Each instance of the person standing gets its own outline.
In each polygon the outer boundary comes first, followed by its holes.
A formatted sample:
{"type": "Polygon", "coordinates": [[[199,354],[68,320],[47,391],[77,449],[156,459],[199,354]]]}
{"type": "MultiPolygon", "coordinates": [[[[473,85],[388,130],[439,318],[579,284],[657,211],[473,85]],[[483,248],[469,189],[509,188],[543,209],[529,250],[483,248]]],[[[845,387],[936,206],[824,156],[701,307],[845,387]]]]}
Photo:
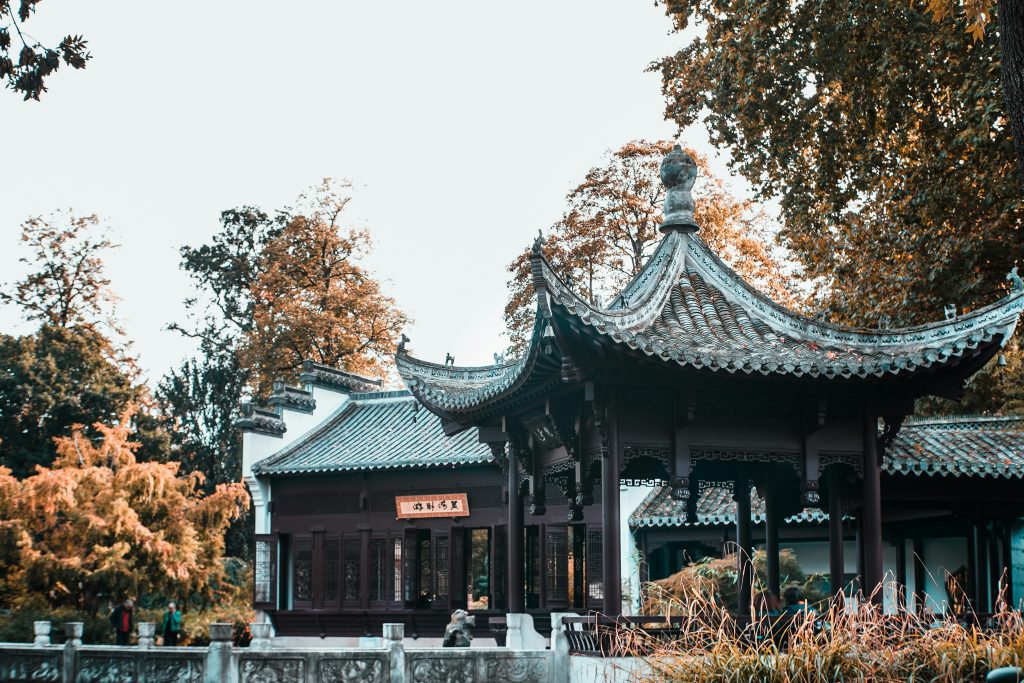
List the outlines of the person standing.
{"type": "Polygon", "coordinates": [[[132,599],[126,599],[122,604],[114,608],[109,618],[111,624],[115,630],[115,641],[117,645],[126,646],[130,644],[130,639],[133,628],[133,611],[134,605],[132,599]]]}
{"type": "Polygon", "coordinates": [[[176,646],[181,632],[181,613],[177,610],[174,602],[169,602],[164,613],[159,633],[162,637],[164,646],[176,646]]]}

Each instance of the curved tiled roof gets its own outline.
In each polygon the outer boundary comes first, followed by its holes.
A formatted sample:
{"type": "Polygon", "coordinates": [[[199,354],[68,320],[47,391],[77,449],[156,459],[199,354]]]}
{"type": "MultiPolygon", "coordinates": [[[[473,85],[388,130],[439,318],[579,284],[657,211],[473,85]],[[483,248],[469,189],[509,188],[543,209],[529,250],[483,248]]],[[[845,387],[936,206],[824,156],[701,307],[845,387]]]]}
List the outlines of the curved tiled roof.
{"type": "Polygon", "coordinates": [[[1024,308],[1024,289],[1017,287],[998,302],[970,313],[927,325],[898,329],[855,329],[811,319],[780,306],[747,284],[693,234],[670,230],[643,269],[608,308],[597,308],[580,298],[558,277],[537,246],[533,258],[533,283],[538,297],[538,319],[525,357],[511,363],[471,368],[454,368],[420,361],[400,350],[397,359],[400,374],[415,394],[434,410],[465,413],[513,392],[532,368],[550,324],[568,323],[619,346],[678,365],[708,371],[833,379],[904,376],[954,361],[972,350],[1001,343],[1011,335],[1024,308]]]}
{"type": "MultiPolygon", "coordinates": [[[[724,525],[734,523],[736,506],[731,489],[723,487],[712,487],[704,490],[697,502],[697,521],[692,523],[686,520],[686,502],[672,499],[670,486],[656,487],[637,508],[630,518],[630,526],[638,527],[685,526],[691,527],[724,525]]],[[[828,520],[828,514],[818,509],[808,508],[783,520],[788,524],[807,523],[821,523],[828,520]]],[[[761,523],[765,520],[764,500],[754,492],[751,496],[751,518],[754,523],[761,523]]]]}
{"type": "Polygon", "coordinates": [[[326,472],[432,467],[480,464],[494,462],[489,447],[478,442],[476,430],[468,430],[451,437],[445,436],[439,419],[421,408],[416,399],[407,391],[354,395],[318,427],[294,443],[254,465],[253,470],[257,476],[326,472]]]}
{"type": "Polygon", "coordinates": [[[929,422],[904,427],[887,451],[883,464],[883,470],[891,474],[903,474],[951,476],[964,476],[1024,479],[1024,425],[1020,417],[993,418],[989,419],[976,417],[968,420],[960,418],[941,424],[941,418],[930,418],[929,422]]]}

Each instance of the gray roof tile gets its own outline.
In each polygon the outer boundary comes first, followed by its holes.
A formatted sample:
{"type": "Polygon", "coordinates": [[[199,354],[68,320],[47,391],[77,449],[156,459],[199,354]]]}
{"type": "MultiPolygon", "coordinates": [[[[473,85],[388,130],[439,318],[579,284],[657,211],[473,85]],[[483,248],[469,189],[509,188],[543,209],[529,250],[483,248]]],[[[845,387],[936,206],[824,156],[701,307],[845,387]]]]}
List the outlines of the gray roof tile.
{"type": "Polygon", "coordinates": [[[355,395],[319,426],[295,443],[254,465],[254,472],[259,476],[316,472],[328,472],[469,465],[494,462],[489,447],[478,442],[476,429],[471,429],[450,437],[445,436],[438,418],[421,407],[408,391],[355,395]]]}

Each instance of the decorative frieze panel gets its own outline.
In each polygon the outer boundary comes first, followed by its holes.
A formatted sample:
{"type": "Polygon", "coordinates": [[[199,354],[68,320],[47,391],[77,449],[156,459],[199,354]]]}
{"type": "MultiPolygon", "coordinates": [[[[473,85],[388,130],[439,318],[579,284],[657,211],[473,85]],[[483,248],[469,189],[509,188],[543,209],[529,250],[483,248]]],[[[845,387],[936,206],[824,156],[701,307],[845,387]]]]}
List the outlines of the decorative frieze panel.
{"type": "Polygon", "coordinates": [[[291,683],[295,681],[303,681],[305,674],[305,663],[302,659],[286,658],[262,658],[260,659],[243,659],[240,666],[241,683],[291,683]]]}
{"type": "Polygon", "coordinates": [[[84,655],[81,659],[80,669],[76,679],[77,683],[131,683],[136,679],[134,661],[126,657],[117,657],[90,655],[84,655]]]}
{"type": "Polygon", "coordinates": [[[30,682],[56,682],[61,680],[61,668],[60,655],[34,655],[7,653],[1,653],[0,658],[0,680],[13,683],[30,682]]]}
{"type": "Polygon", "coordinates": [[[359,681],[365,683],[380,683],[384,681],[384,663],[378,659],[342,658],[323,659],[319,663],[317,680],[322,683],[346,683],[350,681],[359,681]]]}
{"type": "Polygon", "coordinates": [[[473,673],[474,663],[470,657],[456,657],[420,656],[408,652],[410,683],[438,683],[442,681],[449,683],[473,683],[474,679],[473,673]]]}
{"type": "Polygon", "coordinates": [[[515,683],[543,683],[548,680],[547,671],[547,659],[536,657],[508,657],[489,659],[486,663],[487,680],[515,683]]]}
{"type": "Polygon", "coordinates": [[[203,679],[204,667],[202,660],[189,660],[165,658],[147,660],[142,666],[146,683],[201,683],[203,679]]]}

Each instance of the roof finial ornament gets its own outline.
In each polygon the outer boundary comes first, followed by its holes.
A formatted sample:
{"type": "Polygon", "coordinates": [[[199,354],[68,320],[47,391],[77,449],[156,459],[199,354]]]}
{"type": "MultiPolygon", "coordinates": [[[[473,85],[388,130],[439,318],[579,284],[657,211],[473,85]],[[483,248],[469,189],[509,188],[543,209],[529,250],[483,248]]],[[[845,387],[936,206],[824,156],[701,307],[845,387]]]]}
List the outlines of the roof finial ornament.
{"type": "Polygon", "coordinates": [[[448,367],[454,366],[455,357],[449,353],[446,352],[445,365],[446,366],[450,366],[448,367]]]}
{"type": "Polygon", "coordinates": [[[400,355],[405,353],[406,349],[406,344],[411,341],[404,333],[402,333],[400,339],[397,349],[397,354],[400,355]]]}
{"type": "Polygon", "coordinates": [[[1024,290],[1024,279],[1022,279],[1018,273],[1018,267],[1014,265],[1006,276],[1006,280],[1011,281],[1011,291],[1020,291],[1024,290]]]}
{"type": "Polygon", "coordinates": [[[495,365],[503,365],[505,362],[505,354],[495,352],[493,355],[495,365]]]}
{"type": "Polygon", "coordinates": [[[944,306],[944,316],[947,321],[951,320],[955,320],[957,317],[957,307],[955,303],[951,303],[944,306]]]}
{"type": "Polygon", "coordinates": [[[694,216],[694,201],[691,191],[697,175],[697,167],[692,157],[677,144],[664,158],[660,168],[660,176],[666,190],[666,194],[663,206],[663,220],[660,230],[665,233],[672,228],[688,232],[695,231],[699,228],[694,216]]]}
{"type": "Polygon", "coordinates": [[[533,244],[532,250],[534,254],[542,254],[542,248],[545,242],[545,238],[541,229],[538,229],[538,235],[533,244]]]}

